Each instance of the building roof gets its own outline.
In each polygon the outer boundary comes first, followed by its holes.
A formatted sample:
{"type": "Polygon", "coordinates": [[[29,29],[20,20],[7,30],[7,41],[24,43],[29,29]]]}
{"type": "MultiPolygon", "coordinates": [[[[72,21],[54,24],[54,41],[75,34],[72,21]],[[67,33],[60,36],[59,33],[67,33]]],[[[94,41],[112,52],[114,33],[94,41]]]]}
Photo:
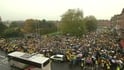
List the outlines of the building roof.
{"type": "Polygon", "coordinates": [[[121,13],[122,14],[124,14],[124,7],[121,13]]]}
{"type": "Polygon", "coordinates": [[[98,26],[105,26],[109,27],[111,24],[112,23],[108,20],[98,20],[98,26]]]}

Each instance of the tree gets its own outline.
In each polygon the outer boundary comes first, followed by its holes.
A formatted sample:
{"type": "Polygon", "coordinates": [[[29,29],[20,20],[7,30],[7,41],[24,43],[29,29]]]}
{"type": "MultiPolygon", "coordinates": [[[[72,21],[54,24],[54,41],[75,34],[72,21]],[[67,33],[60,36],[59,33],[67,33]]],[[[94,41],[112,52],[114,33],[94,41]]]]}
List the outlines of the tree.
{"type": "Polygon", "coordinates": [[[4,37],[8,37],[6,38],[11,37],[22,37],[23,35],[23,33],[21,31],[21,27],[23,23],[20,21],[13,21],[7,29],[5,29],[3,33],[4,37]],[[20,22],[21,22],[21,23],[20,24],[20,22]]]}
{"type": "Polygon", "coordinates": [[[62,15],[61,22],[60,29],[63,34],[67,34],[68,33],[72,35],[80,35],[84,33],[85,31],[85,27],[83,21],[83,14],[81,10],[77,9],[69,9],[66,13],[62,15]]]}
{"type": "Polygon", "coordinates": [[[36,21],[32,19],[27,19],[24,23],[24,25],[22,29],[23,32],[26,33],[34,33],[35,31],[35,25],[36,21]]]}
{"type": "Polygon", "coordinates": [[[51,33],[56,32],[56,30],[57,26],[55,25],[56,21],[46,21],[44,18],[40,23],[39,28],[40,26],[39,31],[40,29],[40,34],[47,34],[51,33]]]}
{"type": "Polygon", "coordinates": [[[4,25],[0,20],[0,36],[3,36],[3,34],[5,30],[7,27],[8,26],[4,25]]]}
{"type": "Polygon", "coordinates": [[[93,16],[89,16],[84,19],[85,26],[88,32],[93,31],[95,31],[97,28],[97,21],[95,17],[93,16]]]}
{"type": "Polygon", "coordinates": [[[51,33],[56,31],[56,27],[53,21],[46,21],[45,19],[41,21],[40,20],[28,19],[27,19],[24,24],[23,29],[20,30],[26,33],[30,33],[41,34],[46,34],[51,33]]]}
{"type": "Polygon", "coordinates": [[[8,37],[6,38],[11,37],[19,37],[23,36],[22,31],[21,33],[20,28],[16,27],[10,27],[12,28],[7,28],[4,32],[4,37],[8,37]]]}
{"type": "Polygon", "coordinates": [[[16,22],[12,22],[9,27],[11,28],[16,27],[18,27],[18,24],[16,22]]]}

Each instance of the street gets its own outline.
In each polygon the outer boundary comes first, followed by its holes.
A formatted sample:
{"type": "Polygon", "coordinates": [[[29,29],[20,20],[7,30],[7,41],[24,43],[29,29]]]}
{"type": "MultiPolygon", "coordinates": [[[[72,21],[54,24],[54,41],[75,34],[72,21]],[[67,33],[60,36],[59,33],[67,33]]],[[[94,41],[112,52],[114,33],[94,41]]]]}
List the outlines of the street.
{"type": "Polygon", "coordinates": [[[8,58],[4,55],[7,55],[2,51],[0,51],[0,69],[3,70],[10,70],[10,68],[8,62],[8,58]]]}
{"type": "MultiPolygon", "coordinates": [[[[52,62],[51,65],[51,70],[81,70],[79,66],[69,66],[69,63],[65,62],[59,63],[61,62],[52,62]]],[[[5,53],[2,51],[0,51],[0,70],[11,70],[11,69],[8,62],[8,58],[7,58],[5,53]]]]}

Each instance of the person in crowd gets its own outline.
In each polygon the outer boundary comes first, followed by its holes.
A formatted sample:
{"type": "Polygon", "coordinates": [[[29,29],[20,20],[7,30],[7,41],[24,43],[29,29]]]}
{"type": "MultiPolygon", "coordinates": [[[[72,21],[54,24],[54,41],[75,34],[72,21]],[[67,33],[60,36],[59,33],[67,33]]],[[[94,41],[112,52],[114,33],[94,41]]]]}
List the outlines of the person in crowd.
{"type": "Polygon", "coordinates": [[[70,36],[59,35],[55,36],[47,36],[40,38],[27,38],[11,39],[7,39],[1,38],[0,41],[0,49],[9,53],[13,51],[20,51],[28,53],[42,53],[49,57],[55,54],[64,54],[66,56],[67,60],[75,64],[76,63],[77,63],[81,64],[81,60],[85,58],[84,63],[92,63],[92,67],[93,66],[98,68],[101,67],[107,70],[112,70],[116,69],[119,70],[124,68],[124,55],[122,49],[122,47],[120,47],[120,43],[118,41],[114,35],[114,37],[112,36],[111,35],[112,32],[90,32],[88,33],[83,35],[79,38],[80,37],[70,36]]]}

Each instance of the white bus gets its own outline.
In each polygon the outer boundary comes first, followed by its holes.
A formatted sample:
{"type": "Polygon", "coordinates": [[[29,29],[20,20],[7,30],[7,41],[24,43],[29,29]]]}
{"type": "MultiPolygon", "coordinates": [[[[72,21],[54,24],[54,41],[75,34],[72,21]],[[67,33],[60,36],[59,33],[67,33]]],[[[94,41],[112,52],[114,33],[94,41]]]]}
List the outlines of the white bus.
{"type": "Polygon", "coordinates": [[[43,54],[30,54],[16,51],[16,52],[9,53],[8,55],[8,59],[9,63],[12,68],[16,68],[15,67],[22,70],[51,70],[51,66],[50,59],[46,57],[43,56],[43,54]]]}

